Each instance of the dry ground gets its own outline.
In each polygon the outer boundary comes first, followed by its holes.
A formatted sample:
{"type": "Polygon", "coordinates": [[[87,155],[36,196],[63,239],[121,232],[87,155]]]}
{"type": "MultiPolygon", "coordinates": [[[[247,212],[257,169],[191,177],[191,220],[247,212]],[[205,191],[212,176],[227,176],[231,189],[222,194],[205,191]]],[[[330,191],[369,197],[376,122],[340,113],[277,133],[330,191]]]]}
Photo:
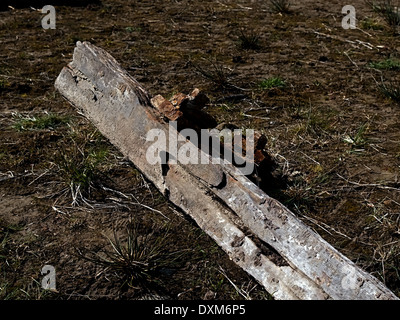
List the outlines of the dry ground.
{"type": "Polygon", "coordinates": [[[254,299],[266,299],[270,296],[237,266],[189,219],[178,212],[143,178],[141,174],[54,90],[53,84],[60,71],[71,59],[76,40],[89,41],[107,50],[153,95],[160,94],[168,97],[177,92],[187,93],[197,86],[211,97],[207,110],[221,122],[230,122],[240,127],[261,130],[268,138],[268,149],[278,165],[275,174],[282,183],[267,186],[268,193],[279,199],[339,250],[400,295],[399,253],[400,231],[400,106],[396,99],[386,98],[377,85],[383,80],[395,86],[398,78],[400,46],[398,30],[391,28],[381,16],[362,0],[351,1],[357,12],[357,30],[341,29],[342,1],[293,0],[290,13],[279,14],[272,10],[268,1],[118,1],[103,1],[78,7],[57,6],[57,26],[55,30],[41,29],[41,13],[26,7],[0,11],[0,299],[134,299],[156,294],[174,299],[239,299],[249,296],[254,299]],[[167,234],[165,252],[180,253],[177,259],[151,276],[152,284],[143,286],[128,285],[123,272],[89,259],[97,252],[112,249],[107,237],[126,239],[126,227],[134,221],[139,227],[139,233],[157,239],[167,234]],[[40,290],[41,268],[46,264],[54,265],[57,273],[57,294],[40,290]],[[84,170],[90,173],[79,177],[90,184],[89,191],[80,196],[75,184],[71,187],[71,176],[84,170]],[[285,85],[275,87],[281,79],[285,85]]]}

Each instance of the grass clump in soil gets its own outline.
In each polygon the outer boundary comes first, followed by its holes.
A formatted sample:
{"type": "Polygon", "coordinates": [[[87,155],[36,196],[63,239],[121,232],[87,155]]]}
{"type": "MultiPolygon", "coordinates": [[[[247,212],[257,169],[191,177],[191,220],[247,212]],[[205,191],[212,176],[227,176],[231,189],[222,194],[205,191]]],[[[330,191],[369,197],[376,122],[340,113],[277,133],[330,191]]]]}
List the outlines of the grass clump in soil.
{"type": "Polygon", "coordinates": [[[182,255],[182,252],[167,250],[168,246],[167,242],[169,234],[167,230],[156,228],[149,232],[139,232],[139,225],[136,223],[129,223],[126,228],[126,232],[124,239],[116,234],[115,229],[113,239],[106,237],[109,243],[109,247],[96,253],[93,252],[83,256],[87,260],[104,267],[108,270],[113,271],[123,279],[125,284],[132,288],[141,289],[151,289],[150,286],[158,284],[160,276],[176,267],[178,260],[182,255]]]}
{"type": "Polygon", "coordinates": [[[272,10],[276,13],[282,13],[280,14],[286,13],[290,13],[290,2],[287,0],[270,0],[270,6],[272,10]]]}
{"type": "Polygon", "coordinates": [[[395,59],[390,58],[385,60],[374,62],[369,63],[369,67],[381,70],[400,70],[400,61],[395,59]]]}
{"type": "Polygon", "coordinates": [[[365,30],[383,30],[384,28],[384,26],[380,24],[376,21],[368,17],[361,21],[361,28],[365,30]]]}
{"type": "Polygon", "coordinates": [[[216,89],[224,89],[231,88],[232,86],[230,79],[232,71],[224,66],[216,60],[214,61],[208,60],[208,66],[202,66],[192,63],[193,66],[198,73],[205,79],[209,81],[214,84],[216,89]]]}
{"type": "Polygon", "coordinates": [[[66,124],[70,121],[70,117],[68,116],[50,113],[45,113],[44,115],[36,116],[25,116],[19,113],[13,113],[14,122],[12,127],[18,131],[31,130],[40,130],[49,129],[53,130],[57,127],[66,124]]]}
{"type": "Polygon", "coordinates": [[[58,168],[58,173],[61,179],[61,183],[65,188],[60,192],[63,194],[70,194],[73,200],[72,204],[75,205],[81,200],[85,201],[86,197],[90,195],[91,189],[96,188],[96,181],[100,181],[101,171],[101,167],[104,163],[109,153],[107,146],[103,144],[101,144],[99,140],[95,138],[97,131],[93,131],[92,133],[86,134],[79,133],[79,136],[71,138],[71,143],[61,149],[56,159],[56,164],[58,168]]]}
{"type": "Polygon", "coordinates": [[[278,88],[282,88],[286,86],[286,84],[284,80],[278,77],[270,77],[272,78],[268,78],[261,81],[259,85],[261,89],[267,89],[278,88]]]}
{"type": "Polygon", "coordinates": [[[395,5],[393,1],[391,0],[383,0],[379,1],[371,1],[369,2],[374,11],[378,13],[385,21],[390,27],[396,27],[400,25],[400,16],[399,7],[395,5]]]}
{"type": "Polygon", "coordinates": [[[396,81],[384,82],[382,79],[382,83],[378,83],[378,88],[381,93],[386,97],[398,103],[400,102],[400,85],[398,81],[396,81]]]}
{"type": "Polygon", "coordinates": [[[244,30],[240,30],[240,33],[238,39],[238,45],[241,49],[246,50],[257,50],[261,48],[260,40],[260,36],[259,32],[253,31],[245,32],[244,30]]]}
{"type": "Polygon", "coordinates": [[[354,151],[361,151],[364,149],[368,142],[365,136],[368,129],[368,123],[363,123],[357,130],[354,135],[347,135],[343,138],[344,142],[348,143],[351,147],[353,152],[354,151]]]}

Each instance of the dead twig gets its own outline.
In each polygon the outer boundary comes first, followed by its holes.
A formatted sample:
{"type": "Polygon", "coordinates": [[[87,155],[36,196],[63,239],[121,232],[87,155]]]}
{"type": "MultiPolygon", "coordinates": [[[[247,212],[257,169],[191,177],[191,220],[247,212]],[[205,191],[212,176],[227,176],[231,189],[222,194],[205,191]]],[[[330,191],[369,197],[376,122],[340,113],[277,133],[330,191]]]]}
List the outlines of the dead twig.
{"type": "Polygon", "coordinates": [[[126,201],[124,202],[118,199],[119,200],[114,199],[116,198],[110,199],[119,203],[134,205],[138,205],[153,212],[157,213],[163,216],[165,219],[170,220],[167,216],[166,216],[160,211],[144,204],[139,202],[137,198],[134,195],[130,194],[128,195],[116,190],[112,189],[102,186],[102,188],[103,190],[112,192],[126,199],[131,200],[133,199],[136,202],[130,201],[126,201]]]}
{"type": "Polygon", "coordinates": [[[219,270],[218,270],[229,282],[234,288],[237,292],[239,294],[245,299],[248,300],[252,300],[252,298],[250,296],[250,292],[254,290],[257,286],[258,285],[256,285],[248,291],[247,292],[244,290],[238,287],[226,274],[225,270],[220,266],[219,265],[219,270]]]}
{"type": "Polygon", "coordinates": [[[318,35],[324,37],[340,41],[349,43],[355,45],[359,44],[371,50],[378,47],[379,46],[375,46],[370,43],[359,40],[358,39],[354,41],[352,40],[346,39],[342,37],[335,35],[331,35],[323,33],[313,30],[313,33],[318,35]]]}
{"type": "Polygon", "coordinates": [[[359,67],[350,57],[347,52],[344,52],[344,53],[350,61],[351,63],[352,61],[353,66],[354,64],[356,68],[360,68],[359,67]]]}
{"type": "MultiPolygon", "coordinates": [[[[386,185],[378,184],[362,184],[357,182],[351,181],[345,178],[338,174],[337,175],[338,177],[350,184],[354,185],[354,187],[359,188],[372,187],[381,188],[379,189],[393,190],[399,192],[400,192],[400,188],[392,187],[386,185]]],[[[394,184],[396,184],[395,182],[394,184]]]]}

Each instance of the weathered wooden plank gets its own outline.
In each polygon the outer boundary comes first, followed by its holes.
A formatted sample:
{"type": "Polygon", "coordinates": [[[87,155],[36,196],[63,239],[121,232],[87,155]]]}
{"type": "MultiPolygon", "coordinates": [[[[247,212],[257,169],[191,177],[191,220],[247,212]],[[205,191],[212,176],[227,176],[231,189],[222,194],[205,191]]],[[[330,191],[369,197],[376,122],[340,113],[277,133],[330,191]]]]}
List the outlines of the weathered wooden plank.
{"type": "MultiPolygon", "coordinates": [[[[302,222],[291,212],[276,200],[269,197],[230,164],[188,165],[168,163],[166,168],[160,165],[151,165],[146,159],[146,153],[151,143],[146,140],[147,132],[152,129],[158,129],[164,132],[168,141],[168,124],[163,120],[164,116],[150,103],[150,98],[143,87],[134,79],[105,51],[90,44],[78,42],[74,52],[73,62],[63,69],[56,81],[56,87],[64,97],[83,112],[113,144],[117,146],[159,190],[167,196],[170,201],[182,209],[194,219],[198,225],[220,245],[236,263],[250,274],[278,299],[398,299],[395,295],[374,277],[362,270],[336,250],[302,222]],[[258,244],[260,240],[277,251],[286,262],[283,266],[273,262],[258,244]]],[[[208,157],[201,150],[198,157],[208,157]]]]}
{"type": "MultiPolygon", "coordinates": [[[[56,87],[69,101],[83,112],[99,129],[105,136],[136,164],[137,168],[145,174],[156,186],[162,193],[169,193],[169,199],[192,217],[230,256],[238,264],[262,284],[278,299],[320,299],[327,296],[309,280],[290,267],[282,268],[276,265],[261,253],[260,249],[241,231],[228,215],[229,210],[216,202],[206,190],[200,180],[187,174],[183,177],[177,175],[175,170],[169,169],[167,176],[163,176],[161,166],[150,165],[145,159],[145,152],[149,145],[145,137],[147,131],[155,128],[167,131],[166,124],[161,121],[162,115],[157,115],[156,110],[152,110],[146,97],[142,98],[142,105],[135,94],[137,83],[128,79],[121,80],[130,83],[124,95],[120,95],[118,105],[114,99],[114,88],[119,86],[116,80],[121,72],[113,65],[115,61],[105,52],[88,44],[78,44],[74,56],[74,62],[64,68],[56,82],[56,87]],[[76,66],[81,61],[86,64],[91,63],[93,59],[93,72],[84,74],[76,66]],[[241,249],[234,243],[234,239],[242,239],[246,245],[241,249]],[[82,56],[81,50],[88,50],[86,59],[80,60],[76,57],[82,56]],[[101,68],[97,63],[105,59],[104,70],[99,72],[101,68]],[[180,186],[178,178],[186,179],[180,186]],[[97,81],[99,75],[107,79],[97,81]],[[114,77],[113,72],[119,73],[114,77]],[[109,69],[106,65],[112,65],[109,69]]],[[[216,175],[205,175],[204,166],[195,169],[196,175],[211,185],[217,185],[220,167],[213,167],[216,175]]]]}

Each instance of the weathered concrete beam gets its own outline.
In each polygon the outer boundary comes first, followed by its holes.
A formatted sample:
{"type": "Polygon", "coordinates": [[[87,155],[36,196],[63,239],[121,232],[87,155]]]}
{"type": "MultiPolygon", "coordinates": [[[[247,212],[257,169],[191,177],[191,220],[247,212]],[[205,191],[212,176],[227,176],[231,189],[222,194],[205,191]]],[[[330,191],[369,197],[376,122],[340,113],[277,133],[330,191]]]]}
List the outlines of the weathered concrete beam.
{"type": "MultiPolygon", "coordinates": [[[[150,129],[160,129],[169,141],[169,128],[164,115],[153,105],[145,89],[122,68],[111,55],[89,43],[78,42],[74,52],[73,61],[63,69],[56,81],[55,86],[67,100],[83,112],[106,137],[126,155],[145,176],[173,203],[193,218],[200,227],[219,244],[232,260],[250,274],[277,299],[398,299],[393,293],[374,277],[362,270],[330,245],[278,201],[269,197],[232,165],[227,164],[187,165],[170,163],[163,165],[151,165],[146,158],[146,153],[152,142],[145,140],[150,129]],[[279,255],[279,263],[274,255],[279,255]]],[[[209,157],[203,151],[199,150],[199,157],[209,157]]],[[[173,111],[170,105],[164,104],[169,111],[173,111]]],[[[179,142],[180,146],[187,142],[179,142]]]]}

